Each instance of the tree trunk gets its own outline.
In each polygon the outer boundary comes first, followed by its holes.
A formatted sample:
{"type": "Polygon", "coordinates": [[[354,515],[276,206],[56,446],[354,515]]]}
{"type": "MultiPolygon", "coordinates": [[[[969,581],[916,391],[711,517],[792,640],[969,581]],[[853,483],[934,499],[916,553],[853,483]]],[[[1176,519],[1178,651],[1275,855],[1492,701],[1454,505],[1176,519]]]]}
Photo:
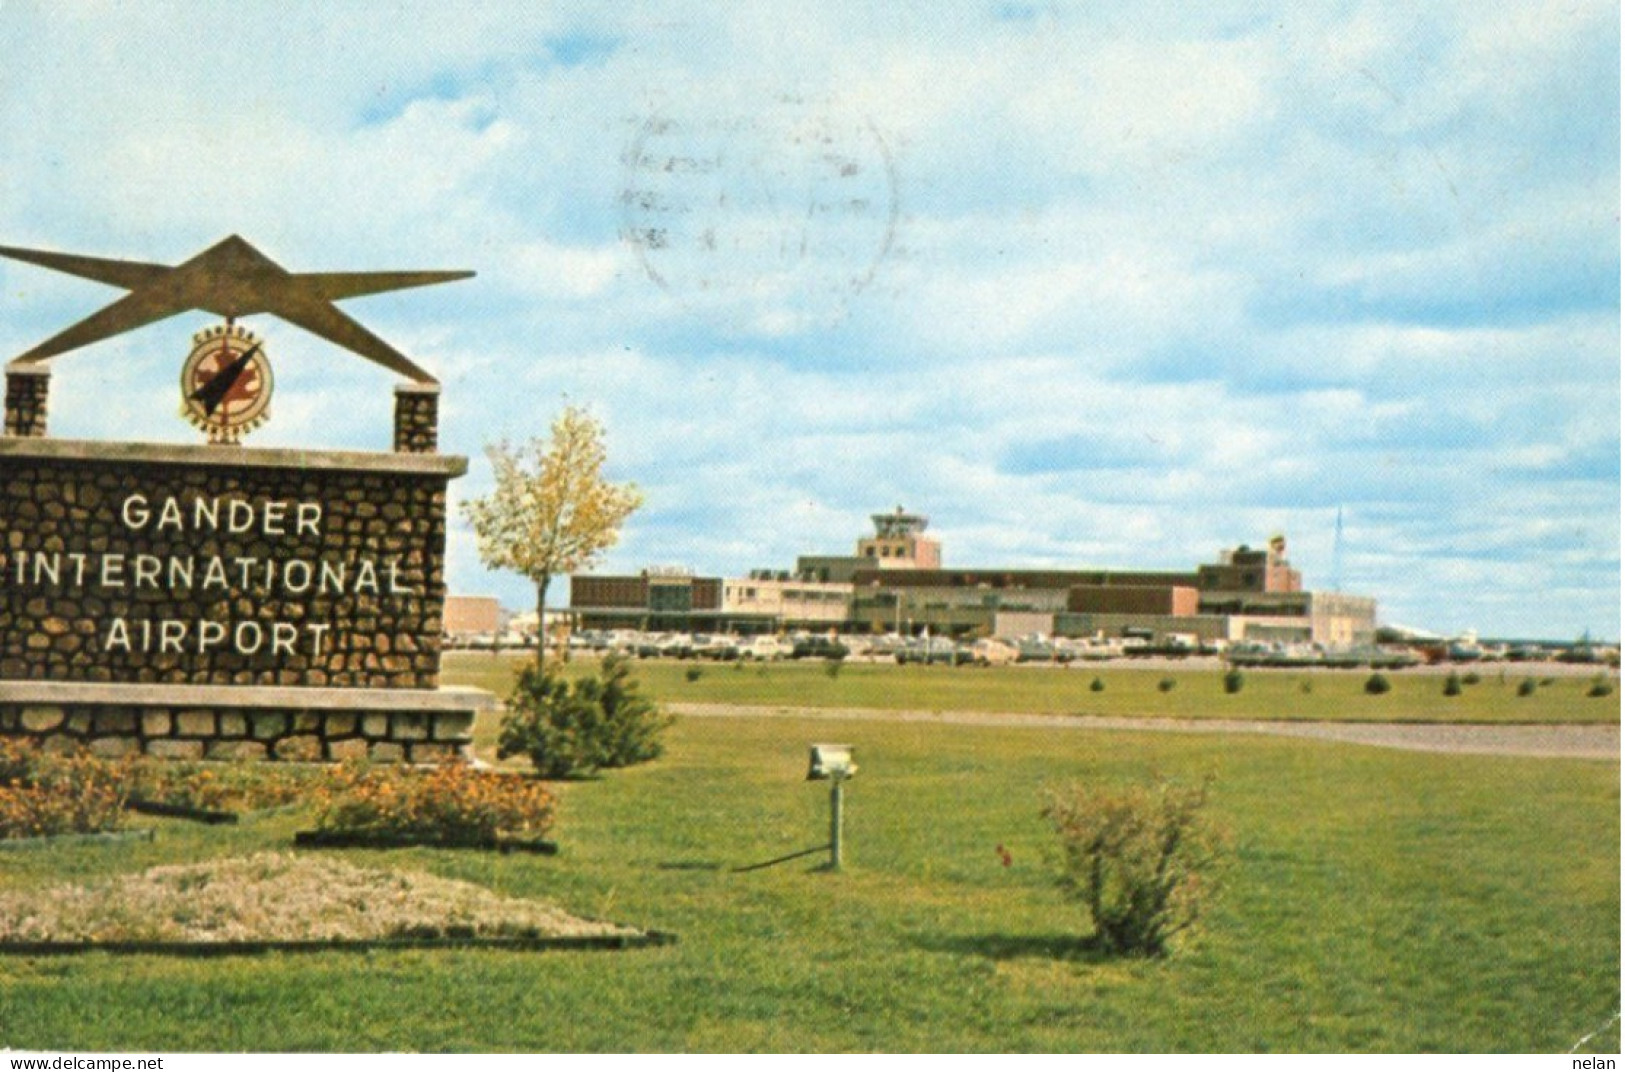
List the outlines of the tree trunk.
{"type": "Polygon", "coordinates": [[[545,662],[545,654],[547,639],[545,616],[545,597],[550,581],[550,575],[544,575],[537,583],[537,637],[536,666],[539,671],[543,669],[545,662]]]}

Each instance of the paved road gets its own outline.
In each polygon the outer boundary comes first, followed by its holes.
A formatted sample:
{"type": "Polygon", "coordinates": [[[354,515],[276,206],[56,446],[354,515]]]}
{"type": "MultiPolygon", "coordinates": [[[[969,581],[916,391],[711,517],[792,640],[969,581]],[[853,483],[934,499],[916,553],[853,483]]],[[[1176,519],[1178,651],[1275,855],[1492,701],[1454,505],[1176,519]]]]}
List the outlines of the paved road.
{"type": "Polygon", "coordinates": [[[867,720],[1099,730],[1192,733],[1243,733],[1309,738],[1415,751],[1619,761],[1620,755],[1620,724],[1490,725],[1267,721],[1261,720],[1122,718],[986,712],[960,712],[677,703],[668,706],[678,714],[701,717],[792,717],[817,720],[867,720]]]}

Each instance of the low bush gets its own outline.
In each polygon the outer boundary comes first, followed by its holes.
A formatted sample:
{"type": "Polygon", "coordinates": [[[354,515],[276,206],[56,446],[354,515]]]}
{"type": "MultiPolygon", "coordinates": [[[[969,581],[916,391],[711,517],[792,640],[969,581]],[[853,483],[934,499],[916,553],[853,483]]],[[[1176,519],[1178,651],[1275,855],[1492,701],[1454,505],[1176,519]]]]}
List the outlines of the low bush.
{"type": "Polygon", "coordinates": [[[1105,685],[1102,679],[1097,676],[1092,681],[1089,687],[1091,692],[1101,692],[1105,690],[1105,685]]]}
{"type": "Polygon", "coordinates": [[[1536,681],[1532,678],[1526,678],[1517,685],[1516,694],[1520,697],[1526,697],[1534,695],[1538,687],[1536,681]]]}
{"type": "Polygon", "coordinates": [[[1443,695],[1449,697],[1453,697],[1461,695],[1462,689],[1462,679],[1453,671],[1447,675],[1443,688],[1443,695]]]}
{"type": "Polygon", "coordinates": [[[1176,680],[1172,678],[1164,678],[1158,681],[1157,687],[1160,692],[1167,693],[1173,691],[1177,684],[1176,680]]]}
{"type": "Polygon", "coordinates": [[[1232,667],[1223,675],[1223,689],[1226,694],[1238,694],[1243,689],[1245,680],[1242,671],[1238,668],[1232,667]]]}
{"type": "Polygon", "coordinates": [[[1365,682],[1364,689],[1367,694],[1374,695],[1383,695],[1391,691],[1392,686],[1386,676],[1380,673],[1374,673],[1365,682]]]}
{"type": "Polygon", "coordinates": [[[825,674],[833,681],[839,678],[843,665],[844,656],[842,657],[833,657],[826,659],[824,666],[825,674]]]}
{"type": "Polygon", "coordinates": [[[1042,812],[1061,838],[1061,888],[1086,906],[1094,930],[1088,944],[1117,955],[1160,956],[1168,952],[1173,938],[1195,926],[1215,889],[1222,858],[1223,838],[1205,813],[1209,786],[1181,787],[1167,781],[1113,790],[1072,783],[1049,792],[1042,812]]]}
{"type": "Polygon", "coordinates": [[[1482,679],[1480,674],[1475,671],[1469,671],[1461,677],[1461,681],[1463,685],[1471,686],[1481,683],[1482,679]]]}
{"type": "Polygon", "coordinates": [[[494,839],[499,836],[539,838],[552,829],[555,799],[543,784],[519,775],[481,771],[461,762],[449,762],[429,770],[392,766],[342,765],[332,771],[316,795],[319,807],[316,823],[317,830],[410,837],[451,842],[494,839]]]}
{"type": "Polygon", "coordinates": [[[639,693],[627,658],[613,654],[604,659],[597,674],[568,682],[552,664],[540,669],[529,663],[521,668],[498,737],[498,757],[528,755],[539,774],[547,778],[582,778],[607,768],[618,768],[652,760],[662,754],[660,735],[672,720],[651,700],[639,693]]]}
{"type": "Polygon", "coordinates": [[[72,833],[97,833],[120,828],[128,786],[127,762],[104,760],[83,752],[67,755],[46,754],[34,743],[0,738],[0,839],[51,836],[72,833]]]}
{"type": "Polygon", "coordinates": [[[314,770],[294,771],[283,765],[214,763],[206,764],[143,761],[135,764],[131,771],[130,796],[135,799],[198,810],[226,812],[255,810],[282,806],[308,799],[321,772],[314,770]]]}
{"type": "Polygon", "coordinates": [[[1589,698],[1601,698],[1610,696],[1615,692],[1612,684],[1604,675],[1599,675],[1592,680],[1586,694],[1589,698]]]}
{"type": "Polygon", "coordinates": [[[685,670],[685,680],[691,683],[699,681],[703,674],[702,668],[698,667],[690,667],[685,670]]]}
{"type": "Polygon", "coordinates": [[[1299,692],[1305,695],[1309,695],[1313,693],[1313,682],[1308,679],[1303,679],[1299,685],[1299,692]]]}

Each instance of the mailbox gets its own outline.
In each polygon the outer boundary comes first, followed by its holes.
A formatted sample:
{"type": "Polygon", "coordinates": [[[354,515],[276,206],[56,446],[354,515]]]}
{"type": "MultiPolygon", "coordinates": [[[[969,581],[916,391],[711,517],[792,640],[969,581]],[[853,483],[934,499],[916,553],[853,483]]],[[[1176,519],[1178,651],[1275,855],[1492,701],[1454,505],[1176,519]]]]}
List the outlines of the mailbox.
{"type": "Polygon", "coordinates": [[[807,780],[842,780],[852,777],[858,769],[853,759],[853,745],[825,743],[811,745],[810,758],[807,780]]]}

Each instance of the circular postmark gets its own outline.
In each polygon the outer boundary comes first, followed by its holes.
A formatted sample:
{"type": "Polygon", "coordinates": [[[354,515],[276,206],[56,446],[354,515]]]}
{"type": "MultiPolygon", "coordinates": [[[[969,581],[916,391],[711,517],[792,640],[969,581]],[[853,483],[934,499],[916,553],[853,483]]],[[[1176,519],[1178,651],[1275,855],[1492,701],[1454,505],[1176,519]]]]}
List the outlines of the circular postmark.
{"type": "Polygon", "coordinates": [[[870,285],[892,248],[899,214],[898,183],[892,152],[872,121],[865,117],[841,118],[834,108],[813,108],[796,99],[781,98],[745,116],[687,117],[659,113],[641,121],[624,157],[626,179],[621,195],[622,235],[649,279],[686,306],[747,333],[779,335],[840,320],[852,298],[870,285]]]}

